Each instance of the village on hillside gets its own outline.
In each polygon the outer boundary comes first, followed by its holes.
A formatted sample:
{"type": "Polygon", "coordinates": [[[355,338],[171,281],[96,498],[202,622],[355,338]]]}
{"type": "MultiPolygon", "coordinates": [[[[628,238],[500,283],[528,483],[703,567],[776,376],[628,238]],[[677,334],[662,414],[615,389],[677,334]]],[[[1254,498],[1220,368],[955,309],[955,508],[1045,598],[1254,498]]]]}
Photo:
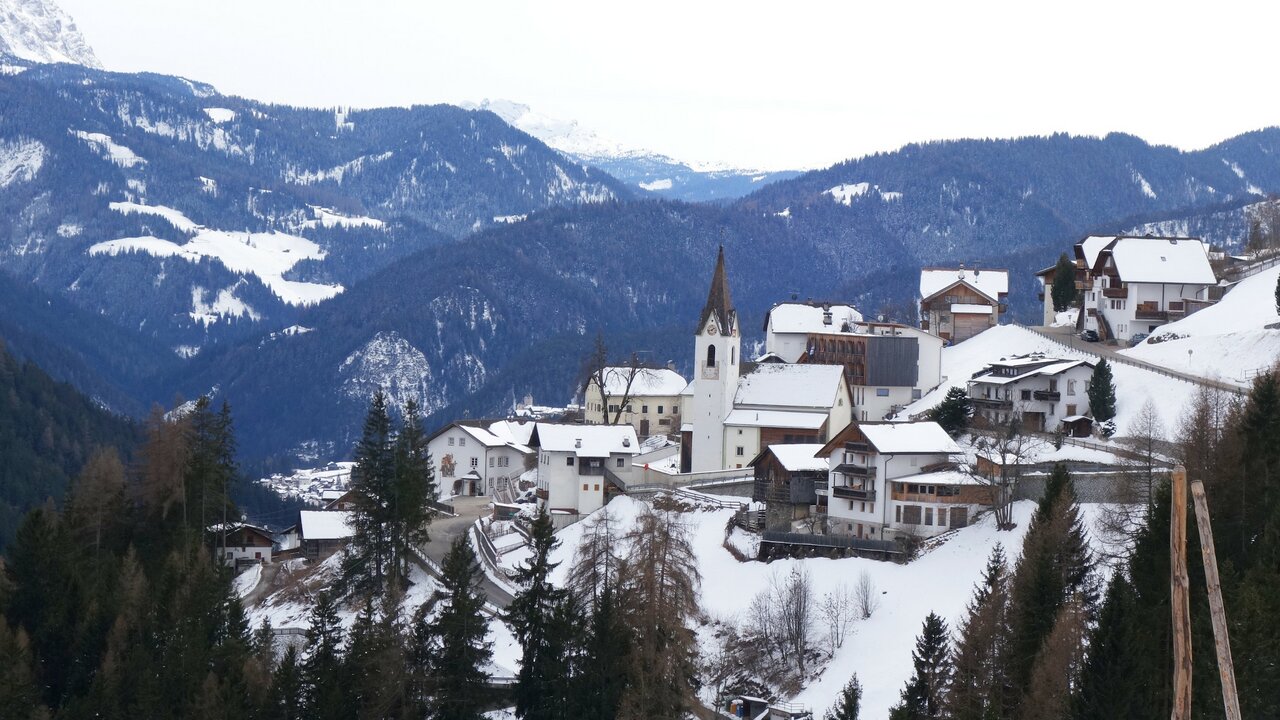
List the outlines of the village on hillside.
{"type": "MultiPolygon", "coordinates": [[[[1189,341],[1180,325],[1276,282],[1276,260],[1221,257],[1195,238],[1089,236],[1038,275],[1044,312],[1039,326],[1008,323],[1009,271],[965,265],[921,268],[918,326],[866,317],[850,303],[788,300],[776,303],[763,318],[764,353],[743,357],[743,321],[733,303],[725,249],[720,249],[702,309],[693,308],[693,377],[639,361],[639,353],[599,346],[586,365],[577,401],[566,409],[534,411],[531,397],[506,418],[456,420],[426,438],[438,495],[431,541],[414,554],[423,578],[438,577],[450,539],[467,536],[484,571],[483,591],[495,614],[517,594],[516,567],[529,553],[531,519],[543,512],[565,538],[576,537],[584,521],[604,511],[634,517],[636,502],[657,502],[691,513],[695,536],[708,538],[700,563],[729,563],[702,572],[748,578],[778,559],[856,558],[862,567],[931,567],[924,559],[959,552],[977,539],[984,550],[963,563],[949,604],[959,609],[998,531],[1024,531],[1028,501],[1038,501],[1056,467],[1070,471],[1080,503],[1104,505],[1146,504],[1151,486],[1133,478],[1165,476],[1172,466],[1167,432],[1198,391],[1243,394],[1251,377],[1209,377],[1192,365],[1143,356],[1144,348],[1189,341]]],[[[305,626],[307,606],[282,588],[311,571],[330,578],[353,530],[349,462],[262,479],[263,486],[314,505],[281,532],[241,525],[225,545],[226,562],[246,571],[237,582],[254,618],[268,618],[278,632],[305,626]]],[[[738,709],[777,718],[808,718],[836,692],[823,681],[807,693],[808,704],[746,695],[732,699],[738,709]]],[[[513,678],[512,639],[496,620],[493,678],[513,678]]],[[[1256,354],[1255,372],[1275,359],[1266,349],[1256,354]]],[[[889,688],[902,681],[888,669],[889,688]]]]}

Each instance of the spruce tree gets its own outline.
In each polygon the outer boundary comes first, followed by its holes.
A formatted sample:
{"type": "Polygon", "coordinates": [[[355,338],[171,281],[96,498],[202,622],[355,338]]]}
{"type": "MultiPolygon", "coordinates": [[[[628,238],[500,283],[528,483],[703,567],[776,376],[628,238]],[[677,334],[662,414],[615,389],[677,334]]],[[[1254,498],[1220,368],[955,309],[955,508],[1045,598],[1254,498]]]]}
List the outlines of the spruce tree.
{"type": "Polygon", "coordinates": [[[438,720],[476,720],[481,717],[485,692],[484,670],[492,658],[492,644],[486,641],[488,628],[483,613],[484,597],[479,588],[481,570],[467,537],[464,533],[455,539],[442,564],[441,582],[447,594],[443,607],[430,627],[428,663],[432,701],[428,717],[438,720]]]}
{"type": "Polygon", "coordinates": [[[306,634],[307,655],[302,667],[302,682],[305,716],[317,720],[344,720],[354,714],[349,698],[350,687],[344,672],[341,650],[343,634],[337,610],[337,600],[331,591],[324,591],[318,597],[312,611],[311,622],[306,634]]]}
{"type": "Polygon", "coordinates": [[[976,588],[958,632],[953,661],[954,675],[946,700],[947,716],[953,720],[982,720],[1004,717],[1007,680],[1005,673],[1007,645],[1008,599],[1008,567],[1003,547],[998,543],[992,550],[980,584],[976,588]]]}
{"type": "Polygon", "coordinates": [[[272,700],[266,716],[269,720],[304,720],[305,714],[302,670],[300,666],[296,647],[290,645],[285,651],[280,662],[272,675],[272,700]]]}
{"type": "Polygon", "coordinates": [[[1096,421],[1102,423],[1112,420],[1116,414],[1116,404],[1115,387],[1110,365],[1106,358],[1100,358],[1087,385],[1087,395],[1089,399],[1090,409],[1096,421]]]}
{"type": "Polygon", "coordinates": [[[42,703],[40,690],[37,685],[28,639],[25,632],[20,628],[14,633],[3,616],[0,616],[0,665],[0,705],[5,716],[23,720],[35,720],[49,717],[48,709],[42,703]]]}
{"type": "Polygon", "coordinates": [[[551,584],[549,574],[559,564],[550,561],[550,554],[559,543],[548,515],[542,510],[532,523],[530,534],[532,555],[517,571],[515,580],[522,587],[504,613],[504,618],[522,649],[522,662],[513,691],[517,716],[525,720],[541,720],[558,717],[563,707],[562,699],[555,696],[554,691],[562,683],[558,675],[560,659],[553,656],[555,641],[551,634],[555,613],[565,598],[565,591],[551,584]]]}
{"type": "Polygon", "coordinates": [[[400,585],[407,576],[413,550],[429,540],[428,530],[432,515],[430,503],[436,500],[436,488],[433,469],[419,407],[411,398],[404,407],[402,427],[394,442],[394,476],[389,502],[391,551],[392,557],[390,568],[394,585],[400,585]]]}
{"type": "Polygon", "coordinates": [[[395,469],[391,421],[384,392],[380,388],[373,396],[363,427],[362,436],[355,449],[350,488],[353,498],[350,522],[353,532],[344,561],[344,574],[358,593],[369,594],[383,589],[388,568],[392,559],[392,508],[390,503],[393,493],[395,469]]]}
{"type": "Polygon", "coordinates": [[[606,584],[600,589],[592,611],[583,649],[584,659],[582,672],[577,681],[578,706],[585,717],[613,720],[618,717],[623,696],[628,684],[628,667],[632,641],[629,630],[622,616],[612,583],[606,584]]]}
{"type": "Polygon", "coordinates": [[[1075,286],[1075,278],[1076,272],[1074,264],[1068,258],[1064,252],[1057,261],[1050,291],[1053,307],[1056,312],[1062,312],[1068,309],[1077,297],[1077,290],[1075,286]]]}
{"type": "Polygon", "coordinates": [[[823,720],[858,720],[862,693],[862,688],[855,673],[842,689],[834,704],[827,712],[823,720]]]}
{"type": "Polygon", "coordinates": [[[1280,315],[1280,276],[1278,276],[1274,295],[1275,301],[1275,306],[1277,314],[1280,315]]]}
{"type": "Polygon", "coordinates": [[[890,720],[918,720],[943,717],[944,701],[950,685],[952,670],[951,666],[949,633],[944,621],[934,613],[930,613],[926,618],[912,654],[913,660],[913,673],[902,692],[900,702],[890,710],[890,720]]]}
{"type": "Polygon", "coordinates": [[[1143,716],[1145,699],[1140,690],[1139,678],[1132,648],[1134,625],[1141,620],[1136,615],[1136,598],[1132,585],[1126,576],[1126,571],[1120,570],[1113,575],[1099,613],[1098,622],[1090,633],[1088,656],[1080,675],[1079,691],[1074,698],[1072,716],[1076,720],[1109,720],[1116,717],[1135,718],[1143,716]]]}
{"type": "Polygon", "coordinates": [[[930,418],[936,422],[953,438],[963,432],[967,427],[972,414],[971,402],[965,390],[959,387],[949,389],[943,401],[929,412],[930,418]]]}

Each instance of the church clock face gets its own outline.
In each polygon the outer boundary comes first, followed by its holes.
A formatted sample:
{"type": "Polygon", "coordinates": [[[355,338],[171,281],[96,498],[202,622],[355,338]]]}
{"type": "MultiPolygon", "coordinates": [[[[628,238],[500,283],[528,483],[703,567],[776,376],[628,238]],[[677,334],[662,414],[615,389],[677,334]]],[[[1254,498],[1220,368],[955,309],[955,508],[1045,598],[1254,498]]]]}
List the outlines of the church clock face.
{"type": "Polygon", "coordinates": [[[718,335],[718,329],[715,323],[709,323],[707,330],[708,334],[713,335],[718,335]]]}

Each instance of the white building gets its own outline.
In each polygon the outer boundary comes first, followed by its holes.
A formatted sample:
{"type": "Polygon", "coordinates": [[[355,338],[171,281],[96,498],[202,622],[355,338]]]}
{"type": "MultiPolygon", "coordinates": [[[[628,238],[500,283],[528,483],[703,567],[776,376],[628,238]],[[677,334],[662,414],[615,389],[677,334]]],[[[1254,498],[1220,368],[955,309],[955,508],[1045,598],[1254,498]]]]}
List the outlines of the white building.
{"type": "Polygon", "coordinates": [[[828,516],[833,530],[868,539],[889,540],[908,534],[923,537],[940,534],[951,528],[964,527],[982,506],[989,504],[989,488],[955,463],[961,450],[940,426],[933,422],[895,423],[854,422],[839,433],[818,452],[829,461],[828,516]]]}
{"type": "Polygon", "coordinates": [[[1162,325],[1181,318],[1211,303],[1210,288],[1218,283],[1210,262],[1208,246],[1196,238],[1131,237],[1091,236],[1075,246],[1078,270],[1083,270],[1084,290],[1084,315],[1081,329],[1096,330],[1103,340],[1127,341],[1135,334],[1149,334],[1162,325]]]}
{"type": "Polygon", "coordinates": [[[635,429],[629,425],[589,425],[537,423],[529,442],[537,456],[537,497],[540,506],[553,513],[588,514],[604,506],[609,484],[621,491],[632,477],[632,459],[641,451],[635,429]]]}
{"type": "Polygon", "coordinates": [[[274,542],[271,534],[263,528],[243,523],[236,523],[227,526],[225,538],[220,527],[216,529],[214,541],[224,564],[232,567],[237,571],[248,565],[260,563],[270,563],[274,542]]]}
{"type": "Polygon", "coordinates": [[[681,392],[690,384],[683,376],[669,368],[658,368],[606,367],[603,372],[605,384],[603,402],[599,386],[593,376],[584,391],[583,418],[587,424],[610,424],[616,416],[619,422],[632,425],[641,439],[657,434],[668,435],[678,432],[681,424],[680,406],[681,392]]]}
{"type": "Polygon", "coordinates": [[[816,305],[791,302],[776,305],[770,310],[765,323],[767,353],[784,362],[843,366],[846,383],[852,395],[853,410],[852,419],[871,420],[885,419],[939,385],[941,381],[941,353],[946,341],[923,330],[891,322],[865,322],[850,305],[816,305]]]}
{"type": "Polygon", "coordinates": [[[999,315],[1005,311],[1009,284],[1007,270],[973,268],[968,270],[962,265],[957,268],[926,267],[921,270],[919,290],[921,328],[955,344],[999,324],[999,315]]]}
{"type": "Polygon", "coordinates": [[[525,443],[534,423],[530,422],[499,421],[485,426],[460,422],[453,423],[438,431],[428,439],[428,447],[433,463],[438,491],[441,497],[461,495],[490,495],[502,488],[515,489],[511,485],[526,469],[526,458],[532,458],[533,452],[525,443]]]}
{"type": "Polygon", "coordinates": [[[975,375],[968,383],[968,393],[976,415],[995,425],[1007,423],[1013,416],[1019,416],[1023,428],[1041,432],[1057,430],[1064,420],[1090,415],[1087,387],[1095,364],[1082,360],[1067,360],[1036,354],[1008,357],[991,364],[975,375]]]}

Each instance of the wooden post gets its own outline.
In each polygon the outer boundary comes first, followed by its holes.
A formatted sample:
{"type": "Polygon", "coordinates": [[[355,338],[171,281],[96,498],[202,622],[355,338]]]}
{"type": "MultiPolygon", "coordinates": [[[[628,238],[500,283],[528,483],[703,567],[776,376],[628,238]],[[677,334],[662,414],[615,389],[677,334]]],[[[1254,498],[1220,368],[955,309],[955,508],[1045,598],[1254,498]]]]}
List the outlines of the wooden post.
{"type": "Polygon", "coordinates": [[[1186,554],[1187,479],[1185,468],[1179,464],[1172,473],[1172,496],[1170,542],[1172,628],[1174,660],[1172,720],[1190,720],[1192,677],[1192,654],[1188,580],[1186,554]]]}
{"type": "Polygon", "coordinates": [[[1214,543],[1204,487],[1200,479],[1192,482],[1190,487],[1194,505],[1204,565],[1218,665],[1221,682],[1226,720],[1242,720],[1239,704],[1226,620],[1225,608],[1222,596],[1214,543]]]}

